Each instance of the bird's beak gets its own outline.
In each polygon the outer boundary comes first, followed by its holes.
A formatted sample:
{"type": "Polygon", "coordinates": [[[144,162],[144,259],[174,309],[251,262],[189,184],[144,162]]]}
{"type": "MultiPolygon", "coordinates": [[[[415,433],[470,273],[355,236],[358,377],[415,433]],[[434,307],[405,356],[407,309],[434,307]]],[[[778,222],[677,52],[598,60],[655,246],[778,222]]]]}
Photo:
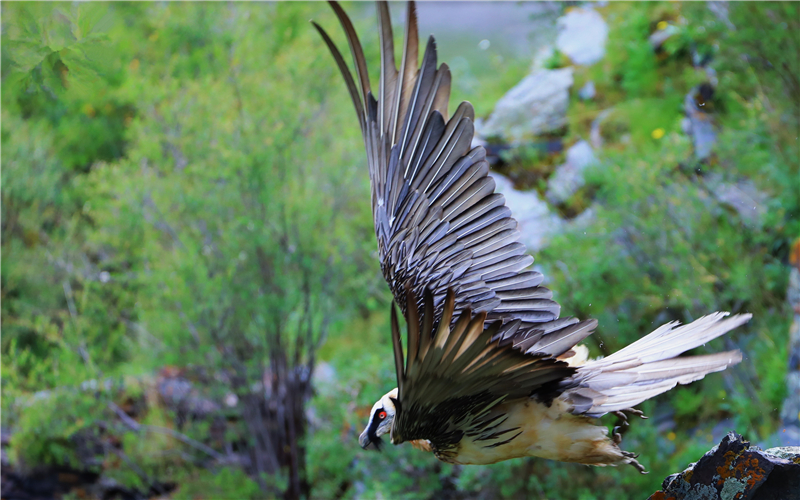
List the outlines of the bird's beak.
{"type": "Polygon", "coordinates": [[[359,437],[359,443],[362,448],[365,449],[369,446],[371,442],[366,430],[363,430],[365,431],[361,433],[359,437]]]}

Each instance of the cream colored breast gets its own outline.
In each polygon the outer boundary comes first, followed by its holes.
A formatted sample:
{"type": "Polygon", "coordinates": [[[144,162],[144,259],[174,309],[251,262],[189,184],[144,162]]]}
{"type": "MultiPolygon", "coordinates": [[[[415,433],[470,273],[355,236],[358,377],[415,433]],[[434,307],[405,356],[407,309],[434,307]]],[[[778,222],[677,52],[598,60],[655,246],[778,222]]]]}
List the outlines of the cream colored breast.
{"type": "Polygon", "coordinates": [[[519,430],[493,441],[476,441],[472,438],[465,437],[460,443],[456,454],[450,461],[461,464],[489,464],[508,459],[530,456],[534,456],[556,460],[597,465],[617,463],[623,458],[619,449],[607,436],[607,427],[594,425],[595,420],[570,414],[568,404],[558,399],[549,407],[530,399],[507,402],[497,407],[493,415],[505,413],[508,417],[502,429],[518,428],[519,430]],[[496,446],[492,445],[503,441],[520,430],[522,433],[508,443],[496,446]]]}

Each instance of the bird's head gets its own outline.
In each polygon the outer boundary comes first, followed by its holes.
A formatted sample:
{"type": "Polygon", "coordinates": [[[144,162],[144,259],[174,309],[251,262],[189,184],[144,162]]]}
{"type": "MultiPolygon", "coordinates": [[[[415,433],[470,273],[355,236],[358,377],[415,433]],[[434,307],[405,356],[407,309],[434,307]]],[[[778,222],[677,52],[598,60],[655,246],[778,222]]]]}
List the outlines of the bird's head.
{"type": "Polygon", "coordinates": [[[365,450],[370,444],[374,444],[376,449],[381,450],[382,442],[380,436],[391,431],[392,424],[396,413],[396,408],[398,389],[396,388],[386,394],[377,402],[373,405],[368,423],[365,429],[359,437],[359,443],[365,450]]]}

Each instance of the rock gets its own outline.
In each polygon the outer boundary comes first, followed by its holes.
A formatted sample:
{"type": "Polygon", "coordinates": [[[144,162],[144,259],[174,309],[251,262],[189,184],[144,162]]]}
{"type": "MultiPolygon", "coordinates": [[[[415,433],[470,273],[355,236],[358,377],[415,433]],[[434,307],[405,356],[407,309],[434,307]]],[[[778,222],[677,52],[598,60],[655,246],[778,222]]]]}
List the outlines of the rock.
{"type": "Polygon", "coordinates": [[[760,226],[762,220],[767,211],[766,205],[769,197],[758,189],[750,179],[742,179],[734,183],[724,181],[721,175],[716,173],[711,173],[705,177],[704,182],[707,188],[720,203],[730,206],[738,213],[744,223],[751,225],[760,226]]]}
{"type": "Polygon", "coordinates": [[[788,368],[786,377],[787,389],[787,395],[782,407],[781,416],[783,428],[778,433],[782,443],[800,443],[800,261],[790,269],[789,284],[787,288],[787,300],[794,315],[793,321],[790,327],[790,335],[788,349],[788,368]]]}
{"type": "Polygon", "coordinates": [[[791,461],[794,463],[800,463],[800,447],[796,446],[784,446],[772,448],[765,450],[765,453],[774,456],[791,461]]]}
{"type": "Polygon", "coordinates": [[[569,97],[569,88],[573,85],[572,67],[553,70],[538,70],[527,76],[498,101],[490,117],[480,128],[479,132],[483,138],[498,137],[504,142],[517,144],[532,136],[556,130],[566,125],[566,114],[569,97]]]}
{"type": "Polygon", "coordinates": [[[729,432],[718,445],[711,449],[696,463],[691,465],[683,472],[671,475],[664,480],[661,490],[650,496],[649,500],[730,500],[734,499],[751,500],[800,500],[800,447],[789,447],[764,451],[756,447],[750,447],[750,443],[734,432],[729,432]]]}
{"type": "Polygon", "coordinates": [[[557,215],[551,212],[546,202],[540,198],[536,191],[523,192],[515,189],[510,180],[499,174],[492,172],[491,174],[496,184],[496,191],[504,195],[506,200],[506,205],[512,210],[512,215],[518,222],[518,228],[521,234],[520,241],[525,244],[529,252],[535,252],[544,248],[551,237],[562,229],[564,223],[557,215]]]}
{"type": "Polygon", "coordinates": [[[613,112],[613,108],[609,108],[600,112],[595,118],[592,122],[591,126],[590,135],[590,139],[592,147],[596,149],[600,149],[603,144],[603,140],[601,132],[601,125],[604,120],[613,112]]]}
{"type": "Polygon", "coordinates": [[[589,81],[578,91],[578,95],[581,100],[590,100],[594,98],[596,94],[596,90],[595,85],[593,81],[589,81]]]}
{"type": "Polygon", "coordinates": [[[585,183],[583,174],[586,167],[597,162],[597,160],[591,147],[588,142],[581,140],[567,150],[566,155],[566,162],[562,165],[558,166],[548,182],[548,189],[546,195],[547,200],[554,204],[564,203],[570,197],[585,183]]]}
{"type": "Polygon", "coordinates": [[[683,124],[684,130],[691,136],[694,146],[695,156],[697,160],[703,160],[709,157],[716,142],[716,134],[711,116],[699,107],[696,100],[698,89],[695,89],[685,96],[684,105],[684,111],[689,121],[683,124]]]}
{"type": "Polygon", "coordinates": [[[556,21],[559,31],[556,43],[557,49],[568,56],[575,65],[591,65],[601,60],[605,52],[605,45],[608,34],[608,27],[601,15],[592,9],[582,8],[575,8],[556,21]]]}
{"type": "Polygon", "coordinates": [[[576,216],[574,219],[567,221],[570,231],[588,231],[595,225],[597,218],[598,204],[593,204],[576,216]]]}

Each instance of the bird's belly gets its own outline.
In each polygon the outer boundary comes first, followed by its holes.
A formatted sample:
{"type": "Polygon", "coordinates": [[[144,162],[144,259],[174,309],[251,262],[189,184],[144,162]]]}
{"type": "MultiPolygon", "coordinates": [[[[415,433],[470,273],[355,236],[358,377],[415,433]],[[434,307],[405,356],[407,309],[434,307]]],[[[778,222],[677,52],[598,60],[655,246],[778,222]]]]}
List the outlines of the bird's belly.
{"type": "Polygon", "coordinates": [[[497,407],[493,412],[506,414],[508,418],[502,427],[505,429],[520,428],[508,435],[521,434],[507,443],[491,446],[508,438],[503,436],[495,441],[478,441],[474,438],[465,436],[460,442],[456,452],[448,461],[461,464],[488,464],[519,457],[533,456],[562,461],[599,465],[615,463],[623,458],[620,449],[607,437],[608,431],[606,427],[593,424],[595,419],[573,415],[568,412],[569,406],[561,400],[555,400],[550,407],[530,399],[509,402],[497,407]]]}

